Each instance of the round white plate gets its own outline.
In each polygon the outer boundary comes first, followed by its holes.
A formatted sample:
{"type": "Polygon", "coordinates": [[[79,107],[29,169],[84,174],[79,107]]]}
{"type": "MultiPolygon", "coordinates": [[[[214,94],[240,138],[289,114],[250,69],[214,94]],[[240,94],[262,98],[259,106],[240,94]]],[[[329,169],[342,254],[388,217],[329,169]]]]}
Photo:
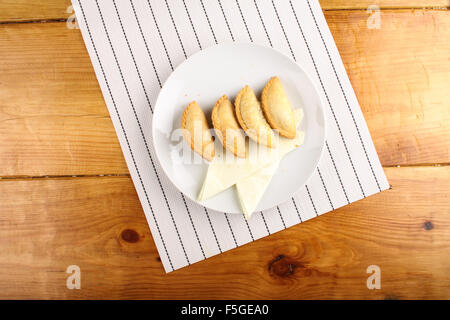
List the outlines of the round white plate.
{"type": "MultiPolygon", "coordinates": [[[[187,197],[211,209],[231,213],[241,213],[235,186],[203,202],[198,202],[197,197],[202,185],[208,166],[207,162],[195,153],[193,158],[197,164],[183,162],[181,148],[187,146],[179,131],[183,110],[192,100],[196,100],[209,119],[214,104],[223,94],[227,94],[232,103],[241,88],[248,84],[258,96],[270,77],[279,76],[293,108],[303,108],[304,117],[298,129],[305,131],[305,140],[303,145],[285,156],[259,204],[257,211],[268,209],[288,200],[304,185],[317,167],[325,142],[325,117],[320,97],[310,78],[304,70],[290,58],[271,48],[248,43],[229,43],[210,47],[195,54],[178,66],[168,79],[160,92],[154,108],[153,123],[153,142],[156,154],[163,169],[170,180],[187,197]]],[[[221,147],[220,142],[216,138],[216,153],[221,147]]]]}

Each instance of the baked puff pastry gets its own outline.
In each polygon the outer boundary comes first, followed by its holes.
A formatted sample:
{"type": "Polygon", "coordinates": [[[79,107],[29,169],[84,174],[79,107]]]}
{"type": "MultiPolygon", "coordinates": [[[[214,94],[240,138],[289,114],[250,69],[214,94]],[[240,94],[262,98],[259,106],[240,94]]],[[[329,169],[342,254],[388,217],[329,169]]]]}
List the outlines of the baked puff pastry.
{"type": "Polygon", "coordinates": [[[296,127],[293,110],[280,81],[278,77],[272,77],[268,82],[262,91],[261,100],[262,108],[268,122],[273,129],[278,130],[280,135],[290,139],[296,138],[296,127]]]}
{"type": "Polygon", "coordinates": [[[194,151],[202,156],[206,160],[210,161],[214,158],[215,150],[214,141],[205,115],[203,111],[199,106],[196,101],[192,101],[186,108],[183,113],[181,121],[181,127],[183,129],[183,135],[185,139],[194,151]]]}
{"type": "Polygon", "coordinates": [[[254,92],[249,86],[245,86],[238,94],[235,101],[236,116],[240,125],[251,139],[255,140],[257,143],[265,145],[273,149],[276,145],[275,135],[265,118],[259,101],[258,101],[254,92]]]}
{"type": "Polygon", "coordinates": [[[212,111],[212,122],[219,139],[225,147],[235,155],[242,158],[246,158],[246,150],[245,137],[236,117],[234,107],[226,95],[223,95],[216,103],[212,111]]]}

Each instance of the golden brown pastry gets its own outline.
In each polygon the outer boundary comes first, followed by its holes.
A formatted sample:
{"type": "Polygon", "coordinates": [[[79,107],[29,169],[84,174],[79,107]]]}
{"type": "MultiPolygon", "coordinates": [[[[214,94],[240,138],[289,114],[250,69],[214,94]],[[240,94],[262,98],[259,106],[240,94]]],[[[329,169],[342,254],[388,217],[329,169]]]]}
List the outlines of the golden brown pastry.
{"type": "Polygon", "coordinates": [[[259,101],[257,99],[254,92],[249,86],[245,86],[238,94],[235,101],[236,115],[240,125],[248,135],[252,139],[259,143],[267,146],[273,148],[276,146],[276,141],[274,133],[265,118],[259,101]]]}
{"type": "Polygon", "coordinates": [[[292,139],[296,137],[296,128],[293,109],[292,109],[286,94],[278,77],[272,77],[268,82],[262,91],[261,102],[265,117],[272,128],[279,131],[279,135],[292,139]]]}
{"type": "Polygon", "coordinates": [[[205,115],[203,111],[199,106],[196,101],[192,101],[186,108],[183,113],[181,121],[181,126],[185,140],[188,142],[192,149],[206,159],[210,161],[212,160],[215,154],[215,150],[214,141],[205,115]]]}
{"type": "Polygon", "coordinates": [[[236,118],[234,107],[226,95],[223,95],[216,103],[212,111],[212,122],[220,141],[230,151],[238,157],[245,158],[246,156],[245,136],[236,118]]]}

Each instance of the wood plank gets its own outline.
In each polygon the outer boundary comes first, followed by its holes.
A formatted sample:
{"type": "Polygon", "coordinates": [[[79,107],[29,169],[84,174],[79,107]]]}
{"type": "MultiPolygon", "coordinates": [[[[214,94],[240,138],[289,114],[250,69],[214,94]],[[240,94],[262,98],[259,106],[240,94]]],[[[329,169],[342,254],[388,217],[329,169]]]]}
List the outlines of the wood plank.
{"type": "MultiPolygon", "coordinates": [[[[64,23],[45,23],[41,24],[12,24],[0,26],[0,132],[0,176],[19,175],[62,175],[123,174],[128,172],[123,157],[88,56],[79,31],[67,29],[64,23]]],[[[448,148],[450,116],[448,112],[450,96],[446,86],[450,81],[450,64],[448,59],[450,28],[450,11],[408,11],[397,10],[382,12],[382,29],[366,29],[367,13],[356,11],[327,12],[326,16],[361,105],[383,165],[407,165],[425,163],[449,163],[450,159],[448,148]]]]}
{"type": "MultiPolygon", "coordinates": [[[[0,0],[0,22],[10,22],[43,20],[66,19],[70,17],[73,13],[70,0],[47,0],[43,1],[23,0],[0,0]]],[[[377,5],[381,8],[445,8],[450,6],[448,0],[381,0],[377,1],[369,0],[320,0],[320,4],[324,10],[343,9],[365,9],[372,5],[377,5]]]]}
{"type": "Polygon", "coordinates": [[[79,30],[67,30],[64,23],[5,25],[0,26],[0,79],[0,155],[1,176],[12,175],[75,175],[128,173],[113,126],[79,30]]]}
{"type": "Polygon", "coordinates": [[[71,0],[47,0],[43,1],[23,0],[0,0],[0,22],[24,21],[41,20],[66,19],[71,15],[70,10],[67,12],[71,4],[71,0]]]}
{"type": "Polygon", "coordinates": [[[319,0],[321,5],[324,10],[347,9],[366,9],[370,6],[375,5],[382,9],[405,8],[448,8],[450,4],[448,0],[376,0],[378,1],[370,0],[345,0],[347,1],[339,0],[319,0]]]}
{"type": "Polygon", "coordinates": [[[449,145],[450,137],[450,92],[447,87],[450,82],[450,62],[448,58],[450,49],[450,11],[435,12],[427,11],[382,11],[381,16],[381,29],[368,29],[366,25],[367,14],[362,12],[342,12],[325,15],[334,37],[367,122],[381,161],[383,165],[404,165],[426,163],[450,163],[449,145]]]}
{"type": "Polygon", "coordinates": [[[380,299],[386,298],[411,299],[450,299],[450,276],[448,269],[450,262],[450,167],[387,168],[386,173],[393,188],[333,212],[244,246],[165,275],[131,180],[127,177],[81,178],[68,179],[0,180],[0,241],[2,248],[0,259],[0,298],[74,298],[129,299],[133,298],[192,299],[320,299],[337,298],[380,299]],[[81,267],[81,290],[67,290],[65,269],[72,263],[81,267]],[[368,290],[366,268],[370,265],[378,265],[381,269],[381,290],[368,290]]]}

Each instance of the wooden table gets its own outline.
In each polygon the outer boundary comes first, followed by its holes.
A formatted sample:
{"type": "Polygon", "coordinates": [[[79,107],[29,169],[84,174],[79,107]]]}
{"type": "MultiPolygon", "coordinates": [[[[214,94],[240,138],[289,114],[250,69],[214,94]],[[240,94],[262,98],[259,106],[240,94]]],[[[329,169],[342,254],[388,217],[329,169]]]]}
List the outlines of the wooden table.
{"type": "Polygon", "coordinates": [[[328,298],[405,299],[450,298],[450,87],[450,17],[449,0],[320,0],[326,17],[361,105],[377,150],[392,188],[386,191],[284,231],[169,274],[165,274],[121,152],[119,144],[79,30],[67,28],[66,20],[72,15],[69,0],[0,0],[0,298],[125,299],[324,299],[328,298]],[[366,7],[376,2],[381,8],[381,29],[368,29],[366,7]],[[381,269],[381,290],[369,290],[366,285],[368,265],[378,265],[381,269]],[[77,264],[81,269],[81,290],[68,290],[66,267],[77,264]]]}

